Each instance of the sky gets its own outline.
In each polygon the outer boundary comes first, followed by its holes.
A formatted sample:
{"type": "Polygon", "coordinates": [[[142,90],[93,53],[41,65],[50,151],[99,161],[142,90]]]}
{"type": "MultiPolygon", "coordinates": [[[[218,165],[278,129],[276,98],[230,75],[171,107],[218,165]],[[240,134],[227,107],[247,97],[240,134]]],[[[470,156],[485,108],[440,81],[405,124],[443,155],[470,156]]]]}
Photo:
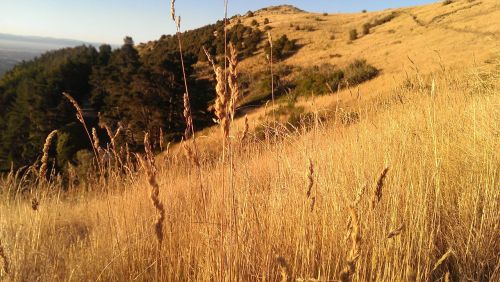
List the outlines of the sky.
{"type": "MultiPolygon", "coordinates": [[[[163,34],[172,34],[175,30],[175,26],[170,17],[170,0],[0,0],[0,33],[74,39],[95,43],[121,44],[124,36],[131,36],[138,43],[157,39],[163,34]]],[[[435,2],[431,0],[403,0],[399,1],[389,0],[360,0],[356,1],[338,0],[234,0],[229,2],[228,15],[243,14],[249,10],[254,10],[273,5],[290,4],[307,11],[316,12],[341,13],[358,12],[364,9],[369,11],[406,6],[418,5],[435,2]]],[[[176,13],[182,17],[182,30],[191,29],[212,23],[224,16],[224,0],[176,0],[176,13]]]]}

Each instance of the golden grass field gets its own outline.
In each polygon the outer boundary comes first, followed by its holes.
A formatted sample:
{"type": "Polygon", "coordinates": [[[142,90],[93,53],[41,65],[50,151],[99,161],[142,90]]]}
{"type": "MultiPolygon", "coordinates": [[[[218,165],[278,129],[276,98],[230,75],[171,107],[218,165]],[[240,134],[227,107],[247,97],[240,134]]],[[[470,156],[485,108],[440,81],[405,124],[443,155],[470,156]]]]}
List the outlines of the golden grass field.
{"type": "MultiPolygon", "coordinates": [[[[228,141],[231,145],[222,158],[220,129],[215,127],[196,134],[200,158],[199,166],[184,157],[178,145],[155,159],[157,169],[151,168],[152,158],[142,165],[132,162],[107,167],[101,174],[90,175],[64,192],[57,176],[48,182],[33,178],[32,169],[23,175],[13,172],[0,180],[0,280],[13,281],[357,281],[500,281],[500,54],[498,48],[499,10],[496,1],[461,1],[445,6],[439,4],[403,9],[427,23],[440,14],[451,13],[426,27],[416,25],[410,16],[401,15],[392,21],[374,29],[373,33],[347,44],[347,31],[353,26],[360,28],[365,19],[385,12],[347,15],[293,14],[293,21],[317,24],[322,29],[309,33],[287,30],[291,16],[285,13],[259,12],[255,17],[270,18],[273,33],[286,33],[292,38],[313,42],[288,59],[285,63],[305,66],[325,59],[331,52],[343,54],[342,58],[331,58],[331,64],[342,64],[361,56],[382,70],[382,75],[356,88],[336,94],[302,99],[298,101],[318,117],[329,110],[331,119],[316,119],[308,129],[287,130],[281,127],[271,128],[265,139],[253,138],[252,130],[244,141],[240,140],[244,119],[235,120],[228,141]],[[342,123],[342,114],[354,111],[360,118],[352,123],[342,123]],[[162,208],[165,214],[160,237],[154,225],[162,208]],[[324,32],[331,29],[340,34],[333,42],[326,42],[324,32]],[[318,22],[312,17],[327,17],[327,22],[318,22]],[[151,199],[164,205],[155,208],[151,199]],[[157,184],[159,195],[153,195],[157,184]]],[[[248,114],[252,129],[263,122],[266,108],[248,114]]],[[[240,63],[240,68],[256,68],[262,58],[257,56],[240,63]]]]}

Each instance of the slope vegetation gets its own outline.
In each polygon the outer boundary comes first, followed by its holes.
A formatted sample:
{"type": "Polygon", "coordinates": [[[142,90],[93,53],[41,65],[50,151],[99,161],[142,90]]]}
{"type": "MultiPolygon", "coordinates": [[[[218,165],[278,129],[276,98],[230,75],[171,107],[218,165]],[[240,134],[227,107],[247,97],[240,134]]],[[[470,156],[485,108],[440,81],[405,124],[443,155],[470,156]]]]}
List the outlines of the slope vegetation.
{"type": "MultiPolygon", "coordinates": [[[[283,33],[300,46],[294,53],[274,65],[276,71],[285,64],[293,67],[282,79],[291,80],[305,69],[327,62],[331,65],[316,71],[321,75],[327,71],[347,70],[355,59],[363,58],[380,72],[375,78],[354,87],[345,85],[332,93],[301,94],[289,101],[287,95],[254,110],[243,109],[250,123],[250,132],[245,129],[243,116],[235,118],[230,136],[222,141],[220,125],[198,132],[195,147],[188,141],[183,147],[167,146],[161,157],[154,157],[146,137],[146,154],[134,154],[110,144],[96,145],[102,165],[99,170],[81,166],[73,167],[69,175],[38,177],[37,167],[11,172],[0,180],[0,277],[15,281],[122,280],[161,281],[498,281],[500,277],[499,251],[500,165],[500,58],[495,43],[498,25],[496,1],[457,1],[447,5],[440,4],[379,12],[342,15],[311,14],[288,7],[275,7],[261,10],[239,19],[245,24],[268,18],[274,39],[283,33]],[[301,108],[297,123],[281,117],[301,108]],[[349,31],[357,27],[359,38],[349,43],[349,31]],[[370,31],[363,37],[363,24],[368,22],[370,31]],[[332,39],[324,34],[332,29],[335,35],[332,39]],[[485,33],[454,31],[449,28],[485,33]],[[470,48],[452,48],[453,44],[470,48]]],[[[264,41],[254,53],[242,60],[240,70],[251,75],[269,71],[264,41]]],[[[195,73],[210,69],[205,62],[197,62],[195,73]]]]}

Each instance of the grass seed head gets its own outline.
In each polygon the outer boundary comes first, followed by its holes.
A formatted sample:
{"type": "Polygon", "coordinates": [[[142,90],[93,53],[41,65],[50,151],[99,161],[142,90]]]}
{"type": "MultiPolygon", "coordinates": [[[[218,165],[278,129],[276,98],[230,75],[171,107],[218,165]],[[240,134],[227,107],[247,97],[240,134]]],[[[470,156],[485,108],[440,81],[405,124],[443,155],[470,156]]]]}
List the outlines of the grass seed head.
{"type": "Polygon", "coordinates": [[[53,138],[54,138],[58,131],[57,130],[53,130],[46,138],[43,148],[43,153],[41,161],[41,166],[39,170],[39,174],[40,178],[44,179],[46,176],[48,165],[48,163],[49,153],[53,138]]]}
{"type": "Polygon", "coordinates": [[[389,168],[385,168],[381,174],[377,182],[376,189],[375,187],[374,193],[371,204],[372,208],[375,208],[376,203],[380,202],[380,201],[382,197],[382,191],[384,184],[385,179],[387,175],[389,168]]]}

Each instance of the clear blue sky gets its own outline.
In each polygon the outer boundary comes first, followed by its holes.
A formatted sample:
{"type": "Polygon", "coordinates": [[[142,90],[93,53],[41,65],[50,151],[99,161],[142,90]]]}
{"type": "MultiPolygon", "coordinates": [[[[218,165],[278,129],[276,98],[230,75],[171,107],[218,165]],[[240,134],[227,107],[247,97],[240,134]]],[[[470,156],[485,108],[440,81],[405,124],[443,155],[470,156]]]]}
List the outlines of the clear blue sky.
{"type": "MultiPolygon", "coordinates": [[[[170,9],[170,0],[0,0],[0,33],[7,33],[25,35],[32,35],[76,39],[92,42],[120,43],[125,35],[132,36],[137,43],[157,39],[163,34],[171,34],[174,30],[174,26],[169,17],[170,9]]],[[[242,14],[249,10],[254,10],[271,5],[286,4],[291,4],[308,11],[336,13],[334,12],[358,12],[363,9],[374,10],[396,7],[416,5],[434,2],[430,0],[403,0],[399,1],[389,0],[360,0],[356,1],[338,0],[241,0],[229,1],[229,15],[242,14]]],[[[181,15],[183,22],[182,29],[190,29],[205,25],[223,17],[223,6],[224,0],[176,0],[177,14],[181,15]]]]}

